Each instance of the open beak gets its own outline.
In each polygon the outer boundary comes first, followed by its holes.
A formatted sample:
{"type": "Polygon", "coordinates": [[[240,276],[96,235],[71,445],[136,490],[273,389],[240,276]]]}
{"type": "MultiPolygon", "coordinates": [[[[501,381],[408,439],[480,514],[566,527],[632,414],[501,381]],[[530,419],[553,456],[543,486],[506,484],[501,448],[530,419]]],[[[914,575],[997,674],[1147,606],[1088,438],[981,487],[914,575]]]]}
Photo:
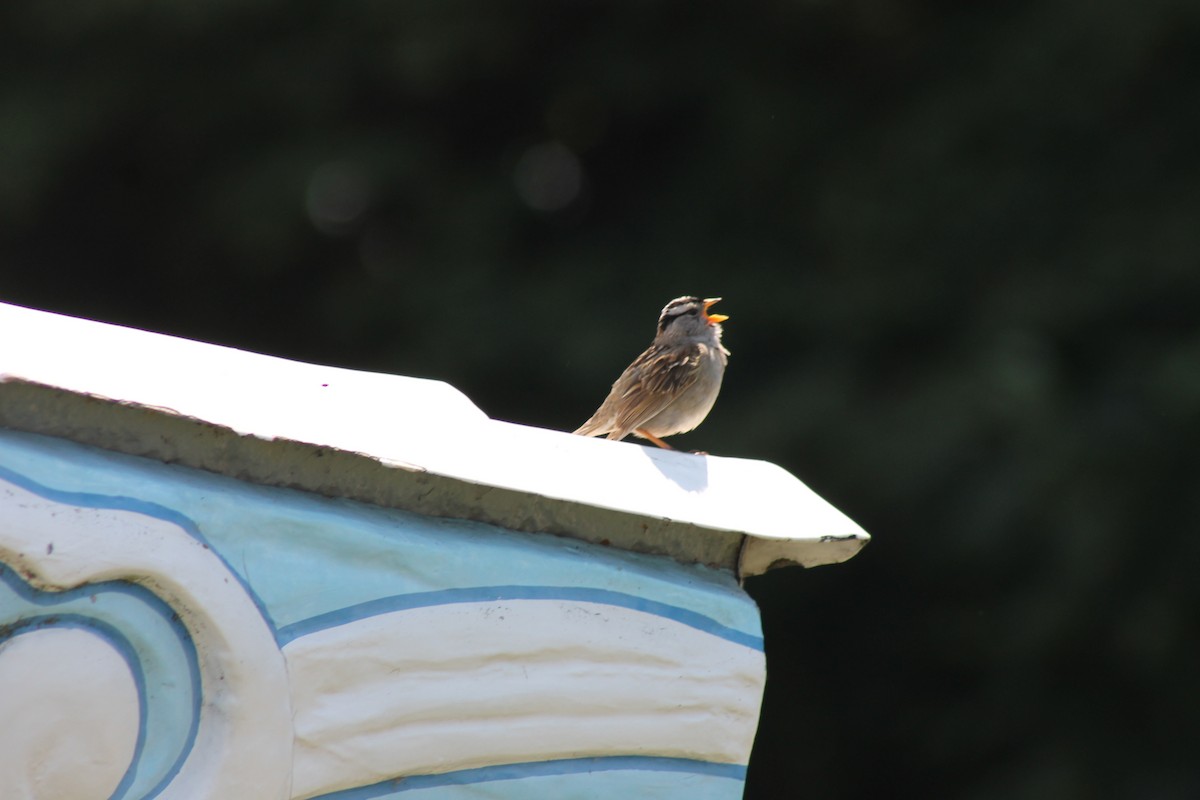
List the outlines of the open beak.
{"type": "Polygon", "coordinates": [[[710,307],[720,301],[723,298],[717,297],[719,298],[709,298],[704,300],[704,313],[707,320],[711,323],[717,324],[725,321],[730,318],[726,315],[720,314],[709,314],[708,311],[710,307]]]}

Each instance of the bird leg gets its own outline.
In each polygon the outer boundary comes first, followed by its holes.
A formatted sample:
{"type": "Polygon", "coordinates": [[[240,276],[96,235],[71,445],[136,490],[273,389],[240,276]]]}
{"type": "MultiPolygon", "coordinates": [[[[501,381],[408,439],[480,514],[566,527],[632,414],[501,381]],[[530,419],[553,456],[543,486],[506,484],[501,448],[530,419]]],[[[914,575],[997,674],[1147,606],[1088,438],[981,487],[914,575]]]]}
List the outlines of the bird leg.
{"type": "Polygon", "coordinates": [[[662,449],[671,450],[676,450],[661,439],[651,434],[643,428],[639,428],[634,431],[639,435],[645,438],[662,449]]]}

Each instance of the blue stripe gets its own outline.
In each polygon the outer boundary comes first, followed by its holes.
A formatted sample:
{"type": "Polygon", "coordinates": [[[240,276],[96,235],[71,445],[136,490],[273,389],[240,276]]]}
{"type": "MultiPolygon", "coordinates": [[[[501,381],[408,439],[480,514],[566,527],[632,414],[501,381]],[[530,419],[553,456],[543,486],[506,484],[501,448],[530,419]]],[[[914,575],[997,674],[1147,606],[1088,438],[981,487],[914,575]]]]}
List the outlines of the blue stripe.
{"type": "MultiPolygon", "coordinates": [[[[109,800],[119,800],[125,796],[135,777],[135,769],[142,756],[145,744],[147,705],[146,683],[141,661],[132,643],[114,626],[97,619],[74,613],[50,613],[24,618],[0,629],[0,641],[36,630],[49,630],[67,628],[79,629],[93,632],[113,647],[125,661],[131,673],[137,692],[139,712],[138,729],[134,751],[122,779],[109,800]]],[[[188,745],[190,751],[191,736],[188,745]]]]}
{"type": "Polygon", "coordinates": [[[764,648],[763,638],[722,624],[709,617],[694,611],[638,596],[611,590],[583,587],[503,585],[495,586],[460,588],[386,596],[315,616],[280,628],[276,635],[278,644],[282,647],[300,637],[320,631],[391,612],[442,605],[513,600],[560,600],[597,603],[640,611],[669,619],[720,638],[762,652],[764,648]]]}
{"type": "Polygon", "coordinates": [[[247,596],[251,598],[269,627],[274,631],[276,626],[266,607],[244,578],[207,540],[196,523],[185,515],[166,506],[132,497],[117,495],[105,495],[56,489],[46,486],[8,468],[0,466],[0,479],[54,502],[88,508],[125,511],[141,514],[176,525],[218,557],[227,570],[240,585],[247,596]]]}
{"type": "Polygon", "coordinates": [[[313,800],[369,800],[407,791],[448,786],[457,786],[544,776],[583,775],[596,772],[633,771],[673,772],[746,781],[746,765],[716,763],[682,758],[617,756],[613,757],[583,758],[509,764],[476,768],[431,775],[406,776],[387,780],[374,784],[321,795],[313,800]]]}
{"type": "MultiPolygon", "coordinates": [[[[54,489],[1,465],[0,479],[53,502],[79,507],[134,512],[176,525],[218,557],[229,572],[255,604],[263,618],[273,631],[275,626],[263,603],[237,571],[208,542],[192,520],[178,511],[155,503],[126,496],[98,494],[54,489]]],[[[114,581],[84,585],[64,592],[43,592],[18,579],[6,582],[22,597],[39,605],[52,605],[81,594],[91,594],[100,591],[124,591],[143,594],[170,611],[166,614],[177,634],[187,656],[194,701],[192,719],[184,746],[174,762],[156,785],[145,794],[145,798],[156,798],[176,776],[192,750],[198,731],[202,694],[198,660],[194,644],[174,609],[147,589],[127,581],[114,581]]],[[[113,796],[113,800],[119,800],[128,790],[132,769],[113,796]]],[[[147,708],[143,701],[141,711],[141,727],[145,729],[147,708]]],[[[6,572],[18,577],[0,563],[0,580],[5,580],[6,572]]]]}
{"type": "MultiPolygon", "coordinates": [[[[111,581],[86,585],[60,592],[48,592],[38,589],[23,581],[12,569],[0,564],[0,582],[9,587],[18,598],[38,607],[55,607],[80,598],[119,594],[135,597],[159,614],[166,622],[185,658],[192,697],[192,712],[185,738],[179,751],[156,784],[142,796],[149,798],[157,796],[179,771],[194,745],[200,718],[201,684],[197,654],[188,633],[169,605],[144,587],[123,581],[111,581]]],[[[113,623],[77,611],[59,612],[48,611],[30,616],[21,616],[9,623],[0,625],[0,642],[31,629],[51,629],[55,627],[66,627],[93,630],[112,644],[125,659],[135,678],[139,700],[139,734],[134,757],[123,779],[109,800],[123,800],[136,777],[135,769],[144,754],[150,709],[145,672],[136,648],[113,623]]],[[[160,744],[152,741],[151,748],[160,744]]]]}

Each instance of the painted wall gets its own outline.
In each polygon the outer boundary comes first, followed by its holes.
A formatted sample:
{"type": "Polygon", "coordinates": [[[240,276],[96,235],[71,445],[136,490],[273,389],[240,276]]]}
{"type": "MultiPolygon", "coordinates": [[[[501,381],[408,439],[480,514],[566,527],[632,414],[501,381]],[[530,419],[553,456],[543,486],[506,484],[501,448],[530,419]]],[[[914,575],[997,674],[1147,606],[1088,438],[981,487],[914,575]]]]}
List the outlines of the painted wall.
{"type": "Polygon", "coordinates": [[[739,798],[766,679],[758,610],[728,573],[555,537],[514,532],[479,523],[439,519],[239,481],[0,428],[0,720],[0,784],[3,798],[406,798],[739,798]]]}

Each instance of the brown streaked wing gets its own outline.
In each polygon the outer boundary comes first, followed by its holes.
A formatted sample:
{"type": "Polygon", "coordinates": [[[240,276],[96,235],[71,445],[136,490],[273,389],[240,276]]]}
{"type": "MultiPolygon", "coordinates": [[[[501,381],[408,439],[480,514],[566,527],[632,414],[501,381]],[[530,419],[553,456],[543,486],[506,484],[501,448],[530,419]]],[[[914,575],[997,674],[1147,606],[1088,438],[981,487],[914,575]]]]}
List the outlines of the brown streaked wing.
{"type": "Polygon", "coordinates": [[[678,349],[652,346],[629,367],[630,384],[621,395],[629,403],[618,416],[613,425],[613,431],[631,432],[648,421],[664,409],[697,380],[702,345],[695,344],[688,346],[686,353],[680,354],[678,349]]]}

